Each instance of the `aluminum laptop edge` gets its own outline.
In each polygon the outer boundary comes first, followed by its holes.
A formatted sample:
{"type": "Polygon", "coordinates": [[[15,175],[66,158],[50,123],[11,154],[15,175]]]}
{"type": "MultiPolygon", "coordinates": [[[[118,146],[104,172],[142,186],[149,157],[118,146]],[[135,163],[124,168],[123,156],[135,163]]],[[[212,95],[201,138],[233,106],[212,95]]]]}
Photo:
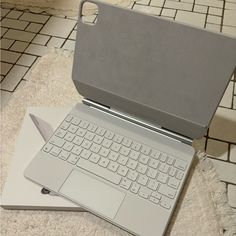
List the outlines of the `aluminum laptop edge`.
{"type": "MultiPolygon", "coordinates": [[[[236,64],[236,43],[235,39],[159,18],[150,16],[96,1],[88,1],[98,5],[98,19],[95,25],[87,25],[82,21],[81,10],[86,1],[82,1],[80,7],[80,15],[78,21],[79,35],[76,45],[72,78],[77,89],[84,97],[83,102],[75,106],[48,141],[37,154],[24,172],[25,177],[38,184],[81,206],[94,214],[135,235],[150,236],[164,235],[194,158],[195,151],[191,145],[193,139],[202,137],[206,131],[225,90],[236,64]],[[141,147],[139,156],[136,160],[141,167],[141,162],[147,162],[138,178],[151,170],[151,162],[157,165],[156,175],[152,176],[154,181],[161,176],[168,175],[163,184],[159,180],[158,185],[139,186],[144,192],[132,192],[133,180],[131,187],[119,184],[126,179],[126,173],[121,176],[101,166],[105,163],[113,163],[109,157],[101,158],[105,162],[98,164],[91,163],[92,151],[86,159],[82,152],[93,147],[95,137],[99,134],[105,138],[107,144],[122,143],[127,156],[121,160],[119,168],[124,165],[123,161],[134,161],[130,155],[133,149],[141,147]],[[174,177],[181,173],[179,184],[174,191],[169,189],[171,169],[175,169],[174,177]],[[159,198],[161,187],[170,191],[159,198]],[[154,197],[148,194],[153,186],[157,192],[154,197]],[[165,170],[159,171],[169,161],[170,165],[165,170]],[[114,137],[122,137],[123,141],[114,141],[114,137]],[[104,134],[99,133],[97,127],[102,127],[100,131],[104,129],[104,134]],[[146,159],[140,159],[144,152],[146,159]],[[69,153],[67,158],[62,152],[69,153]],[[86,134],[78,131],[85,130],[86,134]],[[160,152],[160,156],[154,155],[160,152]],[[75,151],[72,155],[71,149],[75,151]]],[[[152,180],[150,176],[147,185],[152,180]]],[[[105,149],[111,153],[110,148],[105,149]]]]}

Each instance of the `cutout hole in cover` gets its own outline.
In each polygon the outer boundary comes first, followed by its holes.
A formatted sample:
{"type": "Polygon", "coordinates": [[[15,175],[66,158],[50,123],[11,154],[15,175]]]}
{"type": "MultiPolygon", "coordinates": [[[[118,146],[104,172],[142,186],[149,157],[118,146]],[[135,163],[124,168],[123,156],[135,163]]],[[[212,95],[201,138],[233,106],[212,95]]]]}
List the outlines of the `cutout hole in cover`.
{"type": "Polygon", "coordinates": [[[98,15],[98,8],[97,4],[96,4],[88,1],[84,3],[83,3],[81,11],[82,22],[85,24],[91,25],[95,25],[97,23],[98,15]]]}

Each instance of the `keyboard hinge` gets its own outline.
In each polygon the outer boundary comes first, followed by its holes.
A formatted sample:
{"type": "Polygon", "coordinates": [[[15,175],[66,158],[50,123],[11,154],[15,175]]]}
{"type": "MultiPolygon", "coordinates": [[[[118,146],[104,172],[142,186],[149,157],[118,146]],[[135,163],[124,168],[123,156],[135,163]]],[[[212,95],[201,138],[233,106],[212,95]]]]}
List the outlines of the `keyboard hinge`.
{"type": "Polygon", "coordinates": [[[83,101],[82,102],[87,105],[107,113],[135,124],[150,130],[158,133],[167,137],[176,140],[174,141],[182,142],[189,145],[192,145],[193,141],[193,140],[189,138],[176,133],[170,131],[163,128],[159,126],[154,125],[147,122],[139,119],[135,117],[122,112],[120,112],[109,107],[95,102],[91,100],[85,98],[81,100],[83,101]]]}

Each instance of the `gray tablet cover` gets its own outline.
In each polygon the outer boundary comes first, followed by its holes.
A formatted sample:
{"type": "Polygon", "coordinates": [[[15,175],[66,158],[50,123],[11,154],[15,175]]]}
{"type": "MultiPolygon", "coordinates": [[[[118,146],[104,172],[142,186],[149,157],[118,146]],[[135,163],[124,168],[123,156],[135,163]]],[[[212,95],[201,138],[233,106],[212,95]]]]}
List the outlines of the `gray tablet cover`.
{"type": "MultiPolygon", "coordinates": [[[[88,1],[98,4],[98,19],[96,25],[89,25],[82,22],[81,15],[78,20],[78,35],[76,43],[73,71],[73,80],[80,94],[87,98],[120,111],[131,114],[140,118],[191,138],[199,138],[203,136],[207,129],[236,66],[236,39],[181,24],[156,17],[113,6],[96,1],[88,1]]],[[[87,1],[82,1],[81,6],[87,1]]]]}

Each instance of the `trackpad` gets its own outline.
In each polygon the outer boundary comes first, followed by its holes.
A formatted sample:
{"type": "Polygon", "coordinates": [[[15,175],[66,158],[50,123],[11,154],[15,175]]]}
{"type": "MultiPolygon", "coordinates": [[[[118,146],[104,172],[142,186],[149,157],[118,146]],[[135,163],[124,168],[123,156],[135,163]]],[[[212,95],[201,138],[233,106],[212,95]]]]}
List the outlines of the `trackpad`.
{"type": "Polygon", "coordinates": [[[73,170],[65,182],[62,186],[59,192],[66,196],[70,199],[76,202],[82,206],[111,219],[113,219],[115,216],[126,194],[104,183],[99,181],[92,177],[86,174],[80,172],[76,170],[73,170]]]}

